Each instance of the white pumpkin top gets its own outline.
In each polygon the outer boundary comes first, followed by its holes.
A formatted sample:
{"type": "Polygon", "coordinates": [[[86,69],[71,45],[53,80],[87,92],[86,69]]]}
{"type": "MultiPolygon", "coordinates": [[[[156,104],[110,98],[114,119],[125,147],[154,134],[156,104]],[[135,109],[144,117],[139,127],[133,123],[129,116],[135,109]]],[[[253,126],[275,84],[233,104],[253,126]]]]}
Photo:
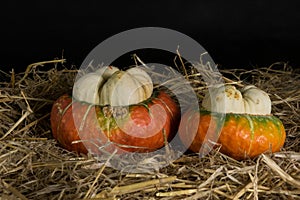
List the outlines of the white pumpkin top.
{"type": "Polygon", "coordinates": [[[263,91],[252,85],[246,86],[239,91],[235,86],[231,85],[228,85],[217,88],[212,88],[205,96],[203,100],[202,105],[205,109],[213,112],[226,113],[252,114],[253,115],[267,115],[271,114],[271,101],[267,93],[263,91]]]}
{"type": "Polygon", "coordinates": [[[93,104],[117,106],[124,106],[139,103],[151,97],[153,90],[153,85],[151,77],[142,69],[138,67],[131,68],[125,71],[122,71],[115,67],[107,67],[101,68],[96,71],[92,73],[88,73],[77,80],[74,85],[73,92],[73,97],[80,101],[84,101],[93,104]]]}

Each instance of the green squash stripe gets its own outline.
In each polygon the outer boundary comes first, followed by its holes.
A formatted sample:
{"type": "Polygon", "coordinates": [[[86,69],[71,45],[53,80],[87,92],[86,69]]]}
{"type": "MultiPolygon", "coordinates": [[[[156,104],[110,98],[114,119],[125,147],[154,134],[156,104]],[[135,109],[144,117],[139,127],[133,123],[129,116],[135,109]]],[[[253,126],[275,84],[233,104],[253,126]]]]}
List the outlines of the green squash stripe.
{"type": "MultiPolygon", "coordinates": [[[[249,115],[245,115],[245,116],[249,123],[251,135],[251,140],[255,139],[254,138],[254,131],[255,133],[253,121],[249,115]]],[[[251,148],[251,145],[250,146],[251,148]]]]}

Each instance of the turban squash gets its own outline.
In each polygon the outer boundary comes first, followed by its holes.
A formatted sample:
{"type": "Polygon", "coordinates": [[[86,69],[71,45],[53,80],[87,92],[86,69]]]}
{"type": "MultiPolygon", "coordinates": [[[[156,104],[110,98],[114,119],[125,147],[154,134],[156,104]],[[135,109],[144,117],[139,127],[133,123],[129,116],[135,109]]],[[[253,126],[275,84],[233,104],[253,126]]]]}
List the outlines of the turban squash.
{"type": "Polygon", "coordinates": [[[141,68],[136,67],[123,71],[115,67],[103,67],[93,73],[89,73],[83,76],[76,81],[73,88],[73,96],[64,95],[57,99],[52,108],[51,115],[51,124],[53,136],[66,149],[80,153],[84,153],[102,154],[104,149],[107,152],[113,152],[116,148],[119,153],[126,152],[151,152],[164,146],[165,141],[173,137],[179,122],[180,108],[168,90],[163,88],[153,90],[153,84],[150,76],[141,68]]]}
{"type": "Polygon", "coordinates": [[[195,152],[206,153],[217,143],[221,145],[220,150],[223,153],[235,159],[240,160],[248,158],[253,158],[265,152],[269,151],[274,152],[279,151],[284,144],[286,136],[285,130],[281,121],[276,117],[271,114],[271,101],[267,93],[260,89],[252,85],[247,86],[239,90],[234,85],[228,85],[211,89],[205,96],[202,102],[203,109],[199,110],[191,109],[182,116],[181,124],[179,130],[179,135],[182,141],[191,151],[195,152]]]}

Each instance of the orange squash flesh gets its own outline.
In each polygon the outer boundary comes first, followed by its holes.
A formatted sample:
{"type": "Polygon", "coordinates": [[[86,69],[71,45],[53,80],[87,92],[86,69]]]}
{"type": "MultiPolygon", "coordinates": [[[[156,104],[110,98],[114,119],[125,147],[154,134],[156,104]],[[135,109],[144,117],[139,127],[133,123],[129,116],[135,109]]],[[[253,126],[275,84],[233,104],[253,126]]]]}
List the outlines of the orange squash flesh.
{"type": "Polygon", "coordinates": [[[192,143],[188,148],[194,152],[199,152],[203,144],[207,144],[207,140],[218,142],[221,146],[220,151],[229,156],[238,160],[249,158],[253,158],[265,152],[278,152],[284,144],[286,136],[286,132],[282,123],[276,116],[268,115],[264,116],[260,115],[234,114],[232,113],[226,114],[225,118],[221,118],[225,116],[218,113],[213,113],[205,111],[195,112],[190,111],[183,115],[179,131],[180,137],[184,144],[192,143]],[[189,118],[192,118],[200,120],[189,120],[189,118]],[[197,131],[192,131],[195,126],[197,131]],[[188,127],[190,128],[183,128],[188,127]]]}

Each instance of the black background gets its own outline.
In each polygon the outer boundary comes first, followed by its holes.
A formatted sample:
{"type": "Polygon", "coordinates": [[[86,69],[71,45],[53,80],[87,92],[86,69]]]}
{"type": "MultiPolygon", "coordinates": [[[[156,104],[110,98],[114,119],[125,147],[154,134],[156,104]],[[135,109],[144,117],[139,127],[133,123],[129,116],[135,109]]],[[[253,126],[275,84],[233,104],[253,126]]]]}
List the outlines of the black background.
{"type": "Polygon", "coordinates": [[[300,7],[296,0],[282,1],[275,0],[223,1],[182,1],[169,0],[151,1],[134,0],[128,1],[105,1],[95,0],[83,1],[67,0],[63,1],[46,0],[42,1],[11,1],[1,2],[0,13],[1,30],[0,49],[0,69],[6,71],[12,68],[18,71],[26,69],[27,64],[62,57],[62,51],[69,65],[80,66],[82,62],[89,52],[102,41],[115,34],[133,28],[149,26],[163,27],[173,29],[192,37],[206,49],[217,64],[224,68],[248,68],[254,66],[266,66],[279,61],[288,62],[296,67],[300,65],[300,7]]]}

